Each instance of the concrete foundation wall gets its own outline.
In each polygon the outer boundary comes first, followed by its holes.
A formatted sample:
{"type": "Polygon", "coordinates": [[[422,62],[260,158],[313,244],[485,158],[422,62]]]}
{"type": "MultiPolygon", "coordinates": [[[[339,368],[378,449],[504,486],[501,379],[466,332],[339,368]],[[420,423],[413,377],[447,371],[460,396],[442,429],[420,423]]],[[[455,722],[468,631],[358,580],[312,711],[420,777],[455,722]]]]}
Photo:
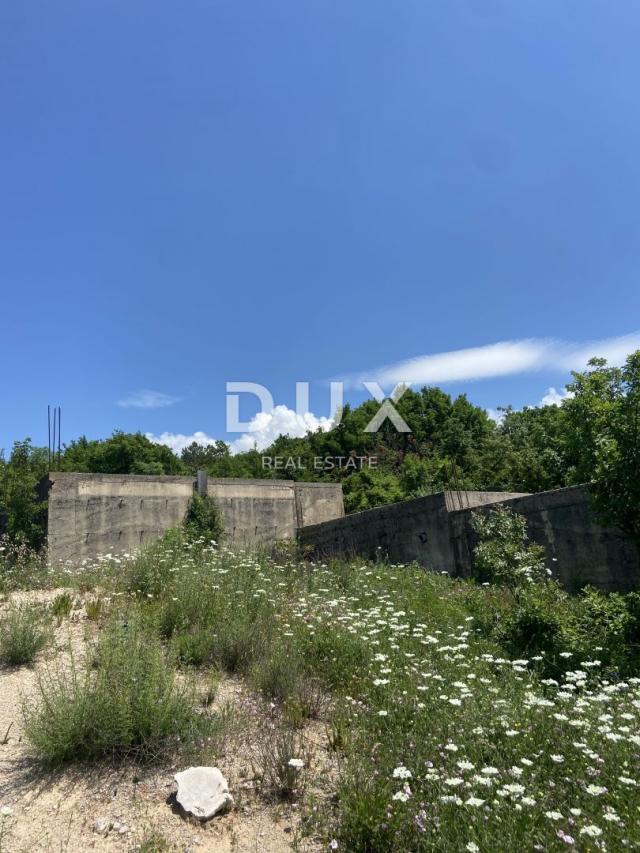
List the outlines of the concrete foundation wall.
{"type": "MultiPolygon", "coordinates": [[[[587,486],[578,486],[540,493],[505,501],[503,505],[526,517],[529,539],[545,548],[547,566],[567,590],[574,591],[587,584],[608,591],[627,591],[640,588],[640,564],[637,551],[632,542],[617,529],[600,526],[591,510],[587,486]]],[[[450,513],[449,520],[451,542],[457,574],[468,577],[473,571],[473,550],[478,539],[472,528],[470,511],[464,510],[450,513]]]]}
{"type": "MultiPolygon", "coordinates": [[[[48,502],[48,533],[49,557],[53,562],[64,561],[80,562],[103,554],[131,552],[160,537],[170,528],[181,523],[194,490],[194,477],[84,474],[56,472],[49,475],[48,502]]],[[[226,540],[240,545],[269,544],[278,539],[294,538],[297,530],[303,524],[343,515],[344,511],[341,486],[337,484],[321,485],[272,480],[208,479],[208,494],[215,498],[223,514],[226,540]]]]}
{"type": "Polygon", "coordinates": [[[193,493],[193,479],[189,477],[116,475],[57,473],[49,474],[48,515],[48,547],[51,561],[80,561],[104,554],[130,552],[162,536],[167,529],[180,523],[186,511],[189,500],[193,493]]]}
{"type": "Polygon", "coordinates": [[[499,503],[526,517],[530,539],[544,546],[549,569],[572,592],[588,583],[604,590],[626,591],[640,588],[640,566],[637,552],[632,542],[617,530],[599,525],[591,511],[587,487],[580,486],[531,495],[511,495],[504,493],[448,492],[381,507],[299,530],[299,540],[318,558],[345,555],[360,555],[369,559],[383,558],[395,563],[417,562],[431,569],[457,576],[470,576],[473,570],[473,550],[477,541],[471,522],[473,511],[487,512],[499,503]]]}
{"type": "Polygon", "coordinates": [[[384,506],[350,515],[320,524],[302,528],[299,532],[299,541],[320,557],[356,554],[370,559],[383,558],[395,563],[406,563],[414,561],[438,571],[455,572],[454,556],[450,541],[448,519],[451,509],[462,507],[474,507],[506,497],[511,497],[512,493],[466,492],[443,492],[384,506]]]}

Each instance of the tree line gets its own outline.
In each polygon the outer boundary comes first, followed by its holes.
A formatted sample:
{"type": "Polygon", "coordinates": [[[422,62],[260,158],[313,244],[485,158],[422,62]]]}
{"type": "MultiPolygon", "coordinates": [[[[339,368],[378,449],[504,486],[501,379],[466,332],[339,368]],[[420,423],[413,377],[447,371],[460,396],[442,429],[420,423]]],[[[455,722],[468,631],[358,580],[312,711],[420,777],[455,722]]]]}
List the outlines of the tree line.
{"type": "MultiPolygon", "coordinates": [[[[355,511],[447,489],[468,489],[533,492],[590,482],[595,508],[603,521],[617,525],[640,546],[640,350],[629,356],[622,367],[608,366],[604,359],[593,359],[584,372],[574,372],[562,404],[501,410],[501,422],[492,421],[485,410],[472,404],[464,394],[454,398],[435,386],[405,392],[396,407],[412,432],[399,434],[388,420],[376,434],[363,431],[379,407],[373,399],[355,407],[345,406],[340,424],[325,432],[318,430],[298,439],[280,435],[265,451],[254,450],[233,455],[223,440],[205,447],[194,443],[177,456],[167,447],[153,443],[142,434],[117,431],[105,440],[78,439],[65,446],[60,465],[62,471],[123,474],[190,474],[205,468],[214,477],[277,478],[342,482],[347,512],[355,511]],[[377,467],[360,469],[354,466],[321,470],[313,462],[328,457],[376,457],[377,467]],[[299,459],[303,466],[278,470],[263,467],[263,456],[299,459]]],[[[43,542],[46,507],[38,493],[38,484],[47,473],[47,451],[26,439],[15,443],[8,459],[0,453],[0,523],[12,538],[38,548],[43,542]]]]}

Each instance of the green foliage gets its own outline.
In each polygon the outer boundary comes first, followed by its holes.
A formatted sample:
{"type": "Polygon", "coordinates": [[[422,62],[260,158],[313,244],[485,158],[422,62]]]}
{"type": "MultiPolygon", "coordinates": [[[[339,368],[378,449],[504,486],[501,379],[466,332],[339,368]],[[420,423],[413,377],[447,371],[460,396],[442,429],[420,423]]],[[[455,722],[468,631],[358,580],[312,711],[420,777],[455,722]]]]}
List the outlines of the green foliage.
{"type": "Polygon", "coordinates": [[[183,633],[177,633],[172,636],[172,647],[179,662],[185,666],[201,666],[211,660],[213,649],[213,639],[211,630],[197,627],[183,633]]]}
{"type": "MultiPolygon", "coordinates": [[[[341,851],[372,851],[495,850],[559,849],[559,829],[577,839],[580,849],[591,849],[591,835],[599,828],[598,847],[614,850],[638,847],[639,788],[634,784],[638,739],[634,723],[640,698],[639,672],[640,594],[608,595],[589,589],[570,597],[552,581],[524,582],[516,570],[516,585],[489,585],[437,575],[414,565],[394,566],[357,560],[304,565],[293,552],[272,560],[261,554],[197,546],[182,532],[131,562],[149,592],[127,600],[127,610],[112,618],[86,667],[67,666],[58,673],[40,677],[40,707],[27,711],[27,732],[39,755],[52,762],[134,754],[168,761],[180,737],[182,764],[190,749],[207,751],[191,763],[210,763],[221,753],[212,742],[224,715],[211,716],[211,689],[196,696],[174,676],[175,653],[189,666],[204,666],[203,680],[219,667],[241,674],[274,703],[251,703],[254,766],[264,794],[299,799],[304,828],[326,847],[335,838],[341,851]],[[314,769],[308,745],[316,733],[300,729],[305,719],[319,715],[329,731],[331,790],[335,795],[325,809],[304,795],[314,769]]],[[[513,519],[494,525],[500,548],[488,555],[510,584],[517,555],[528,546],[513,519]]],[[[102,589],[121,608],[131,578],[127,564],[103,576],[102,589]]]]}
{"type": "MultiPolygon", "coordinates": [[[[519,412],[507,407],[499,426],[463,395],[454,398],[437,388],[408,389],[396,406],[412,432],[399,434],[388,420],[376,434],[363,431],[380,406],[371,399],[356,407],[345,405],[340,424],[328,431],[316,430],[299,439],[281,435],[261,453],[255,449],[233,455],[223,441],[205,446],[192,443],[179,458],[167,447],[153,443],[141,433],[130,434],[118,431],[106,440],[91,441],[84,437],[70,443],[63,452],[61,467],[66,471],[124,474],[188,474],[202,468],[217,477],[281,478],[342,483],[348,513],[447,489],[475,489],[535,492],[583,482],[590,483],[594,505],[603,523],[616,525],[640,545],[640,351],[629,356],[624,367],[608,367],[603,359],[592,360],[587,371],[574,374],[569,397],[559,406],[526,407],[519,412]],[[300,459],[301,467],[282,470],[262,466],[262,456],[300,459]],[[357,459],[376,456],[377,467],[360,469],[357,459]],[[342,458],[343,466],[316,467],[315,461],[342,458]]],[[[15,444],[8,462],[0,453],[0,533],[4,530],[14,540],[38,549],[43,545],[47,505],[37,497],[37,483],[46,474],[47,452],[26,440],[15,444]]],[[[205,521],[203,508],[197,508],[195,524],[205,521]]]]}
{"type": "Polygon", "coordinates": [[[158,758],[177,745],[179,737],[193,736],[205,721],[194,713],[194,698],[190,688],[176,684],[174,672],[157,640],[142,629],[140,621],[133,616],[123,619],[113,619],[98,642],[94,665],[79,669],[75,661],[70,669],[40,675],[38,679],[38,704],[35,709],[25,708],[25,732],[37,754],[49,764],[58,764],[102,758],[120,758],[135,756],[141,759],[158,758]]]}
{"type": "Polygon", "coordinates": [[[572,646],[571,637],[571,610],[566,594],[553,582],[530,585],[520,593],[515,604],[507,609],[502,622],[498,622],[494,629],[493,636],[511,656],[528,658],[538,655],[544,655],[544,670],[546,675],[555,675],[559,670],[566,669],[560,656],[563,652],[568,652],[572,646]]]}
{"type": "Polygon", "coordinates": [[[640,350],[628,357],[623,368],[607,367],[605,359],[593,359],[588,363],[591,369],[583,373],[573,373],[574,380],[568,387],[574,397],[565,402],[564,407],[570,429],[569,435],[576,460],[571,475],[575,482],[590,482],[594,505],[603,521],[617,526],[631,537],[640,549],[640,350]]]}
{"type": "Polygon", "coordinates": [[[402,500],[404,495],[398,478],[393,474],[371,469],[373,470],[363,470],[353,474],[344,481],[343,486],[345,508],[347,512],[355,512],[402,500]]]}
{"type": "Polygon", "coordinates": [[[20,666],[33,663],[38,652],[51,641],[51,632],[41,612],[36,608],[24,606],[20,607],[16,606],[9,609],[0,619],[0,662],[8,666],[20,666]]]}
{"type": "Polygon", "coordinates": [[[500,508],[487,513],[477,512],[473,514],[473,527],[480,540],[474,549],[474,567],[480,580],[500,583],[514,590],[525,584],[543,582],[551,575],[544,565],[544,549],[540,546],[527,543],[526,519],[504,508],[500,508]]]}
{"type": "Polygon", "coordinates": [[[32,446],[30,438],[15,442],[9,460],[5,461],[0,453],[0,518],[4,518],[5,531],[15,544],[24,544],[33,549],[38,549],[43,545],[45,537],[47,502],[40,499],[38,492],[39,483],[47,473],[47,449],[32,446]]]}
{"type": "Polygon", "coordinates": [[[512,656],[530,658],[538,656],[540,670],[547,676],[554,676],[581,665],[583,661],[595,658],[599,661],[599,672],[608,674],[614,678],[634,676],[640,671],[640,595],[633,593],[626,594],[606,593],[587,587],[577,596],[568,595],[554,580],[520,586],[515,597],[504,588],[494,587],[468,590],[465,601],[474,615],[474,625],[485,635],[496,641],[512,656]]]}
{"type": "Polygon", "coordinates": [[[189,446],[183,449],[180,457],[183,465],[190,472],[194,474],[199,470],[206,470],[212,473],[216,471],[221,463],[229,462],[230,458],[230,448],[225,442],[218,440],[214,444],[208,445],[200,445],[196,442],[192,442],[189,446]]]}
{"type": "Polygon", "coordinates": [[[127,433],[116,430],[111,437],[105,440],[89,440],[83,437],[73,441],[65,448],[61,466],[63,471],[121,474],[181,474],[186,473],[184,466],[168,447],[152,442],[142,433],[127,433]]]}
{"type": "Polygon", "coordinates": [[[163,836],[159,833],[153,832],[144,837],[138,849],[139,853],[171,853],[173,848],[170,842],[163,836]]]}
{"type": "Polygon", "coordinates": [[[96,622],[99,621],[103,614],[103,603],[102,599],[98,598],[87,601],[85,605],[85,611],[88,620],[96,622]]]}
{"type": "Polygon", "coordinates": [[[69,592],[64,592],[57,595],[51,604],[51,610],[53,614],[59,621],[70,614],[73,607],[73,598],[69,592]]]}
{"type": "Polygon", "coordinates": [[[568,441],[566,412],[563,406],[549,405],[537,407],[526,407],[519,412],[507,407],[499,432],[501,439],[500,445],[496,449],[496,459],[500,472],[499,478],[508,490],[534,493],[561,487],[569,484],[569,472],[573,457],[568,441]]]}
{"type": "Polygon", "coordinates": [[[223,535],[223,522],[222,515],[214,499],[208,496],[194,495],[189,502],[186,514],[183,522],[183,526],[189,538],[194,539],[202,539],[209,543],[212,542],[217,543],[223,535]]]}
{"type": "Polygon", "coordinates": [[[265,727],[261,738],[259,759],[262,771],[262,784],[263,790],[282,800],[290,800],[302,793],[305,776],[305,769],[310,763],[309,751],[301,735],[289,726],[269,724],[265,727]],[[301,766],[296,765],[299,760],[301,766]]]}

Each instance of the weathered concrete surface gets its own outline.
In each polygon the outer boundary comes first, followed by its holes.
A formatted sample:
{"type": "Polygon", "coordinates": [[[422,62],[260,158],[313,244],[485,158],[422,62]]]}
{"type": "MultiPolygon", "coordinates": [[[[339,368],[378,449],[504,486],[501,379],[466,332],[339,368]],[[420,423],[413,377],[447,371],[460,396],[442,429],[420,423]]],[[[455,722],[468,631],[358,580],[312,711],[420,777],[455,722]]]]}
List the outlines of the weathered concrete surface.
{"type": "MultiPolygon", "coordinates": [[[[49,474],[48,542],[50,560],[80,562],[103,554],[131,552],[161,536],[182,521],[195,486],[194,477],[89,474],[53,472],[49,474]]],[[[298,527],[304,524],[343,515],[344,511],[341,486],[337,484],[321,485],[274,480],[208,479],[208,493],[216,499],[223,513],[226,540],[243,545],[268,544],[278,539],[294,538],[298,527]]]]}
{"type": "Polygon", "coordinates": [[[209,479],[208,494],[215,498],[223,513],[226,539],[240,545],[267,544],[279,539],[295,537],[297,527],[296,520],[293,483],[288,481],[233,479],[209,479]]]}
{"type": "Polygon", "coordinates": [[[193,493],[193,477],[89,474],[56,472],[49,474],[48,517],[48,546],[50,559],[55,562],[62,560],[80,561],[109,553],[130,552],[162,536],[167,529],[180,523],[186,511],[189,500],[193,493]]]}
{"type": "Polygon", "coordinates": [[[473,507],[509,497],[514,493],[468,492],[442,492],[349,515],[317,525],[302,527],[298,533],[300,543],[311,548],[317,556],[360,555],[370,559],[386,559],[396,563],[418,562],[435,570],[455,573],[454,556],[450,541],[448,519],[451,510],[461,507],[473,507]]]}
{"type": "Polygon", "coordinates": [[[310,547],[316,556],[360,555],[369,558],[384,558],[396,563],[417,562],[429,568],[458,576],[471,576],[473,569],[473,550],[477,540],[471,524],[473,511],[487,512],[498,504],[508,507],[526,518],[530,540],[544,546],[549,568],[568,590],[574,591],[588,583],[604,590],[626,591],[640,588],[640,564],[634,544],[618,530],[599,525],[590,506],[588,490],[584,485],[531,495],[510,495],[505,493],[447,492],[378,508],[302,529],[298,533],[300,543],[310,547]]]}
{"type": "MultiPolygon", "coordinates": [[[[632,542],[617,529],[600,526],[590,506],[587,486],[576,486],[526,496],[501,503],[526,518],[529,538],[545,548],[547,566],[567,590],[574,591],[588,584],[607,591],[627,591],[640,588],[640,564],[637,551],[632,542]]],[[[473,571],[473,550],[478,539],[472,528],[471,512],[463,510],[450,513],[449,520],[450,534],[456,573],[468,577],[473,571]]]]}
{"type": "Polygon", "coordinates": [[[296,507],[297,527],[300,528],[319,523],[344,516],[344,509],[342,489],[341,485],[332,483],[297,482],[294,487],[296,507]]]}

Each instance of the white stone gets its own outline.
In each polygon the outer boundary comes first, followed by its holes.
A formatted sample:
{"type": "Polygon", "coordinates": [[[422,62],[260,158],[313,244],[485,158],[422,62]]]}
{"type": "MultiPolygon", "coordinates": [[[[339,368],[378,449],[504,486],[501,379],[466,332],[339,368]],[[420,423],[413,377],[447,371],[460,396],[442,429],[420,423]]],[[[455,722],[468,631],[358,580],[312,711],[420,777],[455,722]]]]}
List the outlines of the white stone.
{"type": "Polygon", "coordinates": [[[113,827],[113,823],[112,819],[104,817],[100,817],[94,822],[93,827],[93,831],[102,835],[106,835],[113,827]]]}
{"type": "Polygon", "coordinates": [[[201,820],[208,820],[218,813],[229,808],[234,803],[229,791],[227,782],[218,768],[214,767],[192,767],[184,771],[175,774],[174,778],[178,785],[176,799],[179,805],[188,813],[193,815],[201,820]]]}

